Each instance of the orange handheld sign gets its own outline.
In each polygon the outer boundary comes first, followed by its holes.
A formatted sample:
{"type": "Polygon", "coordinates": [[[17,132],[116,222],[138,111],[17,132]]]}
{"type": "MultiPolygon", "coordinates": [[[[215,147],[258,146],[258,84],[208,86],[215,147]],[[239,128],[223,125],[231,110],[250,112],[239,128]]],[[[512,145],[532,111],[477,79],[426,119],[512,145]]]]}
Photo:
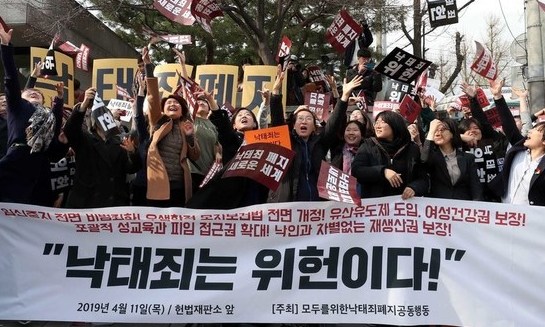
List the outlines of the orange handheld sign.
{"type": "Polygon", "coordinates": [[[279,145],[291,150],[291,144],[288,126],[286,125],[282,125],[280,126],[263,129],[248,131],[244,133],[245,140],[247,144],[262,143],[270,143],[279,145]]]}

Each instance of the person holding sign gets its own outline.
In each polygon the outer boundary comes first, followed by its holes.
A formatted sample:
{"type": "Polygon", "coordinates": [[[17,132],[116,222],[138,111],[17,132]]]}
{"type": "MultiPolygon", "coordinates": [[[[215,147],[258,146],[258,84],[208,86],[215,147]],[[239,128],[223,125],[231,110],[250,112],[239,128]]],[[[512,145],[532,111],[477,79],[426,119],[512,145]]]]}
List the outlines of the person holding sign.
{"type": "Polygon", "coordinates": [[[135,173],[139,170],[142,164],[133,139],[128,137],[120,138],[120,131],[112,115],[101,100],[97,97],[95,88],[88,88],[85,93],[84,101],[75,106],[64,127],[64,133],[76,157],[76,173],[74,177],[74,184],[69,193],[66,203],[67,208],[92,208],[118,206],[129,206],[129,189],[126,179],[127,174],[135,173]],[[90,110],[88,126],[88,131],[83,130],[82,126],[88,110],[90,110]]]}
{"type": "Polygon", "coordinates": [[[218,139],[222,148],[222,163],[225,165],[233,158],[244,140],[244,132],[248,130],[254,130],[258,128],[257,118],[253,112],[243,107],[239,108],[235,111],[230,119],[226,110],[221,110],[215,100],[212,93],[207,92],[201,93],[210,105],[211,113],[209,117],[210,121],[214,124],[218,132],[218,139]]]}
{"type": "Polygon", "coordinates": [[[53,101],[53,109],[44,108],[44,95],[37,89],[25,89],[22,93],[19,85],[17,69],[15,64],[11,42],[13,30],[7,31],[0,25],[1,56],[5,74],[5,95],[7,118],[7,153],[0,161],[0,202],[13,202],[48,206],[53,204],[53,197],[50,185],[50,161],[59,160],[66,152],[67,148],[60,145],[58,138],[61,129],[64,91],[64,84],[59,82],[56,86],[57,94],[53,101]]]}
{"type": "MultiPolygon", "coordinates": [[[[200,157],[195,161],[191,161],[189,165],[191,172],[192,184],[193,192],[196,192],[215,162],[221,163],[222,157],[221,146],[218,139],[218,131],[208,117],[211,113],[210,104],[207,99],[203,94],[195,94],[196,98],[196,106],[194,114],[194,122],[195,136],[197,140],[200,151],[200,157]]],[[[185,53],[178,50],[175,48],[171,48],[177,56],[182,67],[182,77],[188,78],[187,74],[185,53]]],[[[189,94],[186,88],[184,88],[184,98],[188,99],[189,94]]]]}
{"type": "Polygon", "coordinates": [[[499,200],[487,190],[486,185],[489,182],[496,176],[502,168],[502,164],[509,142],[506,136],[502,133],[496,130],[488,120],[485,113],[482,108],[477,97],[478,93],[475,87],[463,82],[461,86],[463,91],[469,99],[470,103],[470,108],[472,117],[464,119],[459,123],[459,128],[464,145],[463,147],[464,151],[469,152],[475,155],[480,182],[483,186],[484,192],[484,200],[497,202],[499,200]]]}
{"type": "Polygon", "coordinates": [[[436,119],[430,122],[429,131],[423,145],[421,152],[421,158],[430,177],[430,191],[429,196],[437,198],[441,198],[483,201],[483,189],[477,174],[477,167],[475,163],[475,155],[461,151],[462,141],[458,129],[454,120],[450,119],[446,119],[440,120],[436,119]]]}
{"type": "Polygon", "coordinates": [[[209,118],[218,130],[218,139],[221,145],[222,151],[222,160],[224,167],[211,178],[195,195],[188,203],[188,208],[209,209],[231,209],[258,204],[266,203],[269,188],[251,178],[240,176],[232,176],[225,178],[222,177],[228,167],[228,163],[234,158],[238,150],[244,143],[245,132],[255,130],[259,127],[256,117],[253,112],[244,107],[238,108],[230,119],[227,110],[220,109],[211,92],[203,91],[198,95],[209,104],[211,111],[209,118]]]}
{"type": "MultiPolygon", "coordinates": [[[[354,88],[360,85],[363,78],[357,75],[353,80],[347,83],[345,78],[343,86],[341,99],[337,103],[325,127],[325,132],[335,134],[339,131],[343,131],[343,135],[337,137],[331,148],[331,164],[340,169],[347,174],[351,174],[351,165],[354,157],[362,141],[366,138],[373,135],[367,133],[366,127],[357,119],[351,120],[347,122],[347,114],[348,102],[354,88]]],[[[358,116],[354,114],[354,119],[358,116]]],[[[360,117],[363,121],[363,116],[360,117]]]]}
{"type": "Polygon", "coordinates": [[[424,196],[427,192],[429,183],[427,175],[420,159],[420,148],[412,141],[404,117],[392,111],[383,111],[378,114],[375,121],[375,131],[376,137],[367,138],[360,147],[352,163],[352,174],[361,185],[361,198],[373,198],[400,194],[404,200],[416,196],[424,196]]]}
{"type": "MultiPolygon", "coordinates": [[[[293,113],[293,128],[290,134],[290,138],[292,149],[295,153],[295,157],[293,163],[289,168],[287,174],[281,182],[277,190],[270,193],[267,202],[314,201],[318,201],[320,198],[318,194],[317,183],[322,160],[324,159],[336,136],[337,130],[331,129],[321,134],[316,133],[317,125],[317,119],[313,112],[304,107],[300,107],[293,113]]],[[[278,126],[286,124],[283,111],[281,89],[282,81],[286,73],[280,71],[280,67],[272,89],[272,93],[270,101],[271,113],[271,122],[272,126],[278,126]]]]}
{"type": "Polygon", "coordinates": [[[361,85],[356,88],[355,91],[359,90],[363,90],[364,96],[368,111],[372,112],[376,93],[382,91],[382,75],[374,70],[375,65],[372,59],[371,51],[365,47],[357,51],[358,63],[352,69],[348,70],[346,75],[348,82],[358,75],[364,78],[362,79],[361,85]]]}
{"type": "Polygon", "coordinates": [[[539,122],[529,131],[526,137],[521,134],[502,94],[503,80],[489,80],[490,88],[501,119],[503,129],[512,146],[506,153],[503,169],[488,185],[489,189],[502,199],[503,203],[545,206],[545,159],[545,122],[539,122]]]}

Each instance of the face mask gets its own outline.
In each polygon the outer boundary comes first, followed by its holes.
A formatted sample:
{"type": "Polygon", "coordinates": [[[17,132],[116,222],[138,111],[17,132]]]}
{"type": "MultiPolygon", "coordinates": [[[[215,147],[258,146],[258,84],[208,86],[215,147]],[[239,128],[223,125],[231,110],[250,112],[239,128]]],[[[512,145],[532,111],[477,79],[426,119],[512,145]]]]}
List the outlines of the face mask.
{"type": "Polygon", "coordinates": [[[375,63],[373,62],[369,62],[365,64],[365,68],[368,70],[373,70],[375,66],[375,63]]]}

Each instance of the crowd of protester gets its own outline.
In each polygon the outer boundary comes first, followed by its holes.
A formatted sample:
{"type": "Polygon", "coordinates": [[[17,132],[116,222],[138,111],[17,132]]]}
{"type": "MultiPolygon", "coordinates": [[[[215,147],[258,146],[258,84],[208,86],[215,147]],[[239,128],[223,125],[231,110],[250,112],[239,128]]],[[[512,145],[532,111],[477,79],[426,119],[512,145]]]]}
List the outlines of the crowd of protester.
{"type": "MultiPolygon", "coordinates": [[[[325,200],[318,195],[318,177],[322,161],[327,160],[334,166],[357,178],[359,195],[364,198],[398,195],[404,200],[416,196],[545,206],[545,122],[536,122],[545,109],[531,115],[527,107],[528,91],[514,90],[521,102],[520,116],[514,118],[501,92],[503,80],[490,80],[490,89],[501,120],[501,131],[493,127],[477,100],[475,87],[462,82],[462,90],[471,101],[461,122],[435,111],[435,99],[420,91],[415,98],[423,108],[418,118],[410,123],[397,111],[383,111],[373,118],[371,114],[376,94],[382,90],[382,76],[375,71],[369,46],[373,37],[365,24],[364,34],[348,49],[345,63],[349,69],[342,84],[337,86],[334,78],[328,77],[328,87],[332,92],[334,105],[327,121],[323,123],[304,103],[305,73],[296,56],[288,56],[285,70],[280,66],[272,88],[259,90],[263,101],[257,116],[246,108],[238,108],[232,113],[221,109],[213,94],[207,91],[199,91],[193,115],[186,96],[171,95],[161,98],[148,48],[144,48],[138,62],[140,72],[135,76],[132,129],[127,133],[117,125],[105,126],[99,118],[114,122],[116,118],[100,102],[93,87],[77,92],[78,104],[63,117],[64,84],[58,83],[52,108],[46,108],[43,94],[33,86],[40,75],[40,62],[35,66],[25,88],[21,91],[11,43],[12,33],[0,27],[1,56],[5,74],[5,93],[0,94],[0,201],[70,208],[91,208],[117,206],[183,207],[205,209],[229,209],[263,203],[325,200]],[[295,156],[286,175],[274,192],[252,179],[243,177],[221,178],[221,171],[203,186],[206,174],[214,165],[230,163],[243,143],[245,132],[286,124],[290,127],[290,139],[295,156]],[[69,157],[75,157],[75,171],[71,187],[66,194],[56,194],[51,188],[51,164],[69,157]],[[471,150],[489,143],[495,158],[504,165],[495,178],[483,181],[471,150]],[[362,89],[366,110],[354,105],[359,99],[353,94],[362,89]],[[291,114],[285,117],[283,101],[298,108],[291,114]],[[284,79],[288,82],[286,95],[281,92],[284,79]]],[[[184,54],[174,49],[186,78],[184,54]]]]}
{"type": "MultiPolygon", "coordinates": [[[[333,109],[328,120],[321,123],[315,113],[303,104],[304,76],[297,57],[289,56],[284,70],[280,65],[273,88],[260,90],[263,100],[258,116],[246,108],[238,108],[232,113],[221,109],[211,92],[198,92],[195,113],[191,114],[187,96],[171,95],[161,98],[148,49],[144,48],[139,63],[139,73],[135,78],[132,129],[127,132],[120,128],[105,128],[99,118],[115,121],[114,115],[96,99],[96,90],[92,87],[78,94],[79,103],[63,118],[63,84],[59,83],[52,108],[45,108],[43,94],[33,86],[40,75],[40,62],[34,69],[24,89],[20,89],[11,43],[12,31],[0,30],[2,62],[5,70],[5,92],[0,98],[0,201],[72,208],[90,208],[125,205],[225,209],[270,202],[303,201],[320,201],[317,185],[321,162],[325,160],[357,179],[359,196],[366,198],[400,195],[403,200],[416,196],[535,205],[545,205],[545,179],[541,173],[545,167],[545,122],[535,123],[536,115],[529,114],[526,102],[528,91],[514,90],[521,100],[521,115],[514,118],[501,93],[502,80],[490,80],[490,87],[502,124],[501,130],[492,127],[477,100],[475,87],[462,82],[462,89],[471,102],[461,122],[435,111],[435,99],[420,91],[414,99],[422,104],[423,110],[415,121],[409,122],[396,111],[382,111],[373,119],[371,114],[376,93],[382,89],[382,76],[375,71],[367,32],[350,53],[349,68],[343,83],[339,87],[329,75],[327,88],[333,90],[333,109]],[[214,164],[227,164],[243,144],[245,131],[285,124],[290,127],[290,138],[295,157],[279,188],[273,192],[251,179],[243,177],[220,178],[221,171],[203,186],[202,182],[214,164]],[[50,187],[50,164],[68,156],[75,156],[75,173],[70,191],[60,200],[50,187]],[[470,149],[489,143],[495,156],[504,164],[493,180],[483,180],[470,149]],[[363,90],[365,108],[354,108],[354,91],[363,90]],[[283,101],[298,108],[291,115],[284,116],[283,101]],[[286,95],[281,91],[284,78],[287,82],[286,95]]],[[[184,54],[174,48],[186,78],[184,54]]]]}

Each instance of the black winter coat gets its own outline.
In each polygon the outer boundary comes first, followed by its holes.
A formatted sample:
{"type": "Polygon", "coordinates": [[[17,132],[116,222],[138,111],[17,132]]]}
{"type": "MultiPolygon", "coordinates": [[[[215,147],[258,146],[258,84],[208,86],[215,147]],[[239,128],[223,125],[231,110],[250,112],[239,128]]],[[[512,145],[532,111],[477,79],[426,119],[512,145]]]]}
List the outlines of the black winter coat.
{"type": "Polygon", "coordinates": [[[401,195],[406,186],[412,188],[415,192],[415,196],[423,196],[428,192],[429,180],[420,159],[420,148],[412,141],[408,143],[399,150],[396,155],[392,158],[378,145],[376,138],[372,137],[365,140],[360,147],[352,163],[352,175],[356,177],[361,186],[361,198],[368,198],[381,197],[395,195],[401,195]],[[385,177],[384,170],[388,168],[392,169],[401,175],[403,182],[400,188],[393,188],[385,177]]]}
{"type": "Polygon", "coordinates": [[[439,198],[483,201],[483,188],[478,176],[474,155],[456,149],[456,158],[460,172],[460,177],[454,185],[452,184],[445,159],[441,152],[433,142],[429,140],[425,140],[422,150],[422,160],[430,177],[430,190],[429,197],[439,198]]]}
{"type": "Polygon", "coordinates": [[[75,107],[64,128],[65,134],[76,155],[76,173],[74,179],[74,184],[68,196],[66,207],[71,208],[91,208],[129,205],[129,191],[126,179],[128,174],[134,173],[140,169],[142,165],[140,157],[137,152],[129,153],[121,147],[119,139],[109,139],[104,141],[97,136],[81,130],[85,113],[78,110],[78,106],[75,107]]]}

